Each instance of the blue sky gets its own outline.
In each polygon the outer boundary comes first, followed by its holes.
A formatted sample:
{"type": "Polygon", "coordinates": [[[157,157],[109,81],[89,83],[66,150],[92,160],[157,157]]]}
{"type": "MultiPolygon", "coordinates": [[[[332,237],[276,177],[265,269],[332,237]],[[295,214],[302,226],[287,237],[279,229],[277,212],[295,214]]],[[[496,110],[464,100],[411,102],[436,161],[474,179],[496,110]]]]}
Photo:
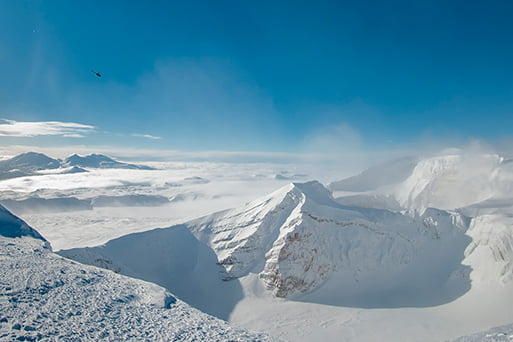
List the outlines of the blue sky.
{"type": "Polygon", "coordinates": [[[340,148],[355,141],[370,149],[410,145],[420,140],[455,140],[478,139],[493,141],[511,137],[513,124],[513,1],[309,1],[57,1],[0,1],[0,117],[9,120],[0,122],[0,144],[62,145],[71,144],[190,150],[304,151],[313,146],[340,148]],[[96,77],[90,70],[101,72],[102,78],[96,77]]]}

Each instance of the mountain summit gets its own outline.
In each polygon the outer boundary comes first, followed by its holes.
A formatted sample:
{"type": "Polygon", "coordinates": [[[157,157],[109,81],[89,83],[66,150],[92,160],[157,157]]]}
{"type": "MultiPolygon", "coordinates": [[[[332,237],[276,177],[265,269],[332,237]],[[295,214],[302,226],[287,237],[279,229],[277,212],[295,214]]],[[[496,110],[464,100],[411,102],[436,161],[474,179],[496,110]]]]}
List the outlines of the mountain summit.
{"type": "MultiPolygon", "coordinates": [[[[228,279],[243,277],[251,273],[257,273],[267,288],[277,297],[298,298],[307,293],[314,302],[329,297],[332,303],[337,302],[348,305],[380,306],[389,305],[377,293],[408,293],[408,298],[395,299],[398,305],[423,305],[423,300],[415,300],[416,295],[440,292],[453,279],[452,274],[466,268],[461,265],[464,249],[470,241],[464,234],[469,223],[463,216],[434,209],[427,210],[421,215],[413,213],[406,215],[385,210],[343,206],[334,201],[329,191],[317,181],[303,183],[292,183],[267,196],[239,208],[217,213],[186,224],[200,240],[211,246],[218,256],[218,262],[226,268],[228,279]],[[384,302],[364,302],[366,297],[381,298],[384,302]],[[434,272],[426,275],[426,267],[434,272]]],[[[462,275],[458,291],[468,289],[466,276],[462,275]]],[[[449,298],[442,294],[434,301],[444,301],[449,298]]]]}
{"type": "Polygon", "coordinates": [[[6,160],[0,161],[0,179],[5,179],[25,176],[34,174],[36,171],[52,169],[56,169],[60,167],[60,161],[49,157],[41,153],[31,152],[27,152],[6,160]]]}

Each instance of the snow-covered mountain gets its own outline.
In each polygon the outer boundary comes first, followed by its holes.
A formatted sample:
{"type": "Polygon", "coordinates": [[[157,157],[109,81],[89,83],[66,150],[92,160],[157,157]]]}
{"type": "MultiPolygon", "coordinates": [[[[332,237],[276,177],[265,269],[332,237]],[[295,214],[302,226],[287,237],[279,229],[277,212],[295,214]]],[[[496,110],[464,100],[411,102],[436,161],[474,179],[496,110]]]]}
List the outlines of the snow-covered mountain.
{"type": "Polygon", "coordinates": [[[1,207],[0,210],[0,341],[71,340],[102,340],[106,341],[135,340],[169,341],[173,340],[188,341],[271,341],[268,336],[232,328],[226,323],[196,310],[157,285],[130,278],[94,267],[78,264],[52,253],[47,242],[33,229],[1,207]]]}
{"type": "Polygon", "coordinates": [[[107,156],[99,154],[92,154],[85,156],[80,156],[76,154],[70,156],[63,161],[51,158],[42,153],[28,152],[16,156],[12,158],[0,161],[0,180],[41,174],[48,170],[62,169],[61,173],[64,174],[87,172],[84,168],[121,169],[150,170],[154,169],[148,166],[119,162],[107,156]]]}
{"type": "Polygon", "coordinates": [[[405,209],[422,210],[432,207],[440,209],[449,210],[471,207],[464,213],[473,216],[478,213],[479,209],[496,208],[513,203],[513,161],[494,153],[476,153],[468,154],[457,150],[421,159],[405,158],[372,167],[353,177],[331,183],[330,188],[337,191],[353,192],[352,198],[346,195],[338,201],[344,203],[359,203],[374,202],[379,206],[388,206],[396,210],[405,209]]]}
{"type": "Polygon", "coordinates": [[[443,209],[451,209],[464,207],[493,198],[509,197],[513,188],[513,163],[496,154],[480,154],[469,156],[462,154],[449,154],[423,159],[418,163],[409,177],[395,189],[395,196],[403,207],[421,210],[428,207],[435,207],[443,209]]]}
{"type": "Polygon", "coordinates": [[[469,288],[461,263],[464,249],[470,240],[465,236],[468,222],[466,218],[458,214],[431,209],[421,214],[404,215],[383,210],[343,206],[333,200],[331,193],[317,181],[303,183],[293,183],[263,198],[239,208],[211,215],[186,224],[200,240],[211,246],[216,253],[220,264],[225,266],[228,278],[238,278],[257,272],[267,288],[278,297],[296,298],[300,294],[309,293],[308,300],[321,302],[329,298],[330,303],[338,302],[353,305],[379,306],[388,304],[370,301],[365,303],[359,301],[372,295],[377,297],[378,293],[408,293],[409,298],[396,298],[397,305],[422,305],[411,301],[414,293],[427,295],[432,290],[442,296],[434,300],[447,301],[451,291],[461,292],[469,288]],[[462,273],[456,289],[443,288],[456,279],[454,273],[462,273]],[[374,286],[378,281],[381,285],[379,289],[374,286]],[[448,297],[442,299],[445,289],[448,297]],[[426,276],[427,269],[431,275],[426,276]]]}
{"type": "Polygon", "coordinates": [[[386,162],[372,167],[365,170],[359,174],[342,180],[333,182],[328,185],[328,188],[333,191],[340,191],[361,192],[375,189],[381,187],[398,183],[403,181],[410,176],[418,161],[418,158],[414,157],[405,157],[386,162]]]}
{"type": "Polygon", "coordinates": [[[0,179],[6,179],[31,175],[40,170],[56,169],[60,167],[61,165],[59,160],[50,158],[42,153],[28,152],[16,156],[10,159],[0,161],[0,179]]]}
{"type": "MultiPolygon", "coordinates": [[[[453,299],[469,289],[468,273],[462,263],[464,249],[470,241],[465,235],[468,223],[464,216],[433,209],[428,210],[421,215],[416,214],[406,215],[383,210],[343,206],[334,201],[329,191],[316,181],[304,183],[292,183],[267,196],[236,209],[221,212],[188,222],[181,226],[129,235],[112,241],[101,247],[60,251],[62,255],[87,263],[116,269],[123,273],[159,283],[180,295],[179,288],[190,282],[185,275],[178,280],[170,280],[170,275],[185,272],[172,268],[177,260],[197,260],[186,269],[201,270],[201,274],[213,274],[214,264],[222,265],[224,270],[218,268],[214,278],[235,281],[226,283],[238,284],[238,279],[256,273],[267,289],[276,296],[313,302],[372,307],[434,305],[453,299]],[[191,231],[214,258],[208,260],[198,254],[185,259],[174,254],[167,257],[174,250],[182,250],[173,234],[186,228],[191,231]],[[133,256],[133,251],[139,251],[134,255],[146,255],[145,263],[133,256]]],[[[190,299],[205,309],[204,303],[189,295],[190,299]]],[[[237,295],[232,295],[231,301],[238,301],[237,295]]],[[[192,247],[187,250],[199,250],[192,247]]],[[[216,283],[212,280],[204,283],[216,283]]],[[[230,293],[237,293],[233,288],[230,293]]]]}
{"type": "Polygon", "coordinates": [[[70,167],[95,168],[112,168],[129,169],[152,170],[153,168],[146,166],[119,162],[111,158],[104,155],[98,154],[92,154],[85,156],[81,156],[74,154],[65,159],[63,162],[63,166],[70,167]]]}

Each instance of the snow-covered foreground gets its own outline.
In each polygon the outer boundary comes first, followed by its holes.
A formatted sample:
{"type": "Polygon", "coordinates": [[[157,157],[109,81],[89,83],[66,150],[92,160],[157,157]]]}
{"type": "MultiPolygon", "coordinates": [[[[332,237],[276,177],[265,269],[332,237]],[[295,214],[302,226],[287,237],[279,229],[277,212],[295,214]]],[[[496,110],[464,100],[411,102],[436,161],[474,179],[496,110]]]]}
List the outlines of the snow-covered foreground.
{"type": "Polygon", "coordinates": [[[271,339],[265,335],[249,333],[243,330],[231,328],[227,323],[196,310],[157,285],[130,278],[108,271],[70,261],[52,253],[45,241],[29,236],[35,234],[20,222],[3,211],[0,223],[0,341],[15,341],[57,340],[61,341],[92,340],[118,341],[139,340],[165,341],[266,341],[271,339]],[[4,235],[23,235],[16,238],[8,238],[4,235]],[[16,227],[12,222],[21,224],[16,227]]]}

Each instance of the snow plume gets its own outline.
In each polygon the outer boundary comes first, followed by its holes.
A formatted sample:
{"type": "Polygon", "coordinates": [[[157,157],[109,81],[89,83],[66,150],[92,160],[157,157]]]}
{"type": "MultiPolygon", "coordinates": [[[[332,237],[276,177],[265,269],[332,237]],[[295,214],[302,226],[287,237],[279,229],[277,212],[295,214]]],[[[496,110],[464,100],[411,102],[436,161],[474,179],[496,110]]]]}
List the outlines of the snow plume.
{"type": "Polygon", "coordinates": [[[23,122],[6,119],[0,119],[5,123],[0,124],[0,136],[13,137],[23,137],[46,136],[50,135],[67,137],[80,138],[85,137],[85,135],[94,131],[95,127],[90,125],[68,122],[51,121],[41,122],[23,122]]]}

